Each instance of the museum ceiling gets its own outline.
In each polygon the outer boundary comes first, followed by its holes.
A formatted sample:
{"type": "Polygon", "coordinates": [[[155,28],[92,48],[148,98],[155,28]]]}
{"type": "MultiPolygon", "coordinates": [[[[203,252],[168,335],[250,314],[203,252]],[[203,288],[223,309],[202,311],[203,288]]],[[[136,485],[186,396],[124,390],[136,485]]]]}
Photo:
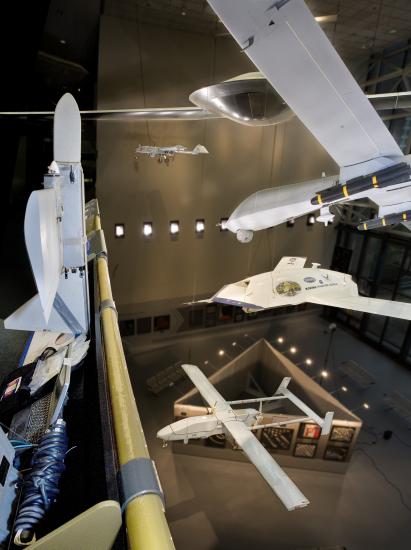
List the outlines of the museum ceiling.
{"type": "MultiPolygon", "coordinates": [[[[321,24],[324,30],[341,55],[346,59],[364,57],[375,51],[379,51],[396,43],[410,38],[411,30],[411,3],[407,0],[307,0],[307,4],[315,16],[328,16],[321,24]]],[[[205,0],[105,0],[103,13],[117,17],[139,20],[144,23],[151,23],[177,29],[205,33],[211,33],[217,36],[229,36],[225,28],[215,15],[205,0]]]]}

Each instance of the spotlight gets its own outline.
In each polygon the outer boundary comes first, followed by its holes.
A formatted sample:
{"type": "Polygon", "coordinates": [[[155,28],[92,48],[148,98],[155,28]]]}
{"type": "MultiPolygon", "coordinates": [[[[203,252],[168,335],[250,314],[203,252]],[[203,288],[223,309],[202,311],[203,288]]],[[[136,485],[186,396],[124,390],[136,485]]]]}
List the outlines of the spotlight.
{"type": "Polygon", "coordinates": [[[179,221],[175,220],[174,221],[170,221],[169,226],[169,231],[171,235],[178,235],[180,231],[179,221]]]}
{"type": "Polygon", "coordinates": [[[295,219],[291,219],[287,221],[286,224],[287,227],[294,227],[295,223],[295,219]]]}
{"type": "Polygon", "coordinates": [[[315,221],[315,216],[312,214],[311,214],[307,216],[307,226],[311,226],[314,225],[315,221]]]}
{"type": "Polygon", "coordinates": [[[363,408],[367,410],[371,409],[370,408],[369,404],[365,402],[364,404],[363,402],[363,408]]]}
{"type": "Polygon", "coordinates": [[[197,219],[195,223],[195,232],[198,234],[200,234],[204,232],[205,230],[205,223],[204,219],[197,219]]]}
{"type": "Polygon", "coordinates": [[[151,236],[153,232],[153,226],[152,222],[144,222],[143,225],[143,235],[147,237],[151,236]]]}
{"type": "Polygon", "coordinates": [[[234,348],[237,344],[238,343],[234,341],[233,343],[232,341],[232,345],[234,348]]]}
{"type": "Polygon", "coordinates": [[[305,360],[305,363],[310,366],[314,363],[313,362],[312,359],[308,358],[305,360]]]}
{"type": "Polygon", "coordinates": [[[207,360],[206,360],[204,361],[204,365],[206,365],[210,362],[207,360]]]}
{"type": "Polygon", "coordinates": [[[218,355],[220,356],[223,356],[225,353],[223,349],[221,349],[218,351],[218,355]]]}
{"type": "Polygon", "coordinates": [[[328,372],[326,370],[322,370],[324,371],[321,371],[321,377],[324,378],[328,378],[328,372]]]}
{"type": "Polygon", "coordinates": [[[348,392],[348,388],[346,386],[342,386],[341,389],[343,392],[348,392]]]}
{"type": "Polygon", "coordinates": [[[115,237],[118,238],[124,238],[125,236],[125,227],[123,223],[119,223],[115,224],[115,237]]]}
{"type": "Polygon", "coordinates": [[[220,225],[220,231],[228,231],[227,225],[228,219],[229,218],[222,218],[221,217],[219,227],[220,225]]]}
{"type": "Polygon", "coordinates": [[[281,344],[284,343],[284,338],[280,336],[280,337],[277,338],[277,343],[281,344]]]}
{"type": "Polygon", "coordinates": [[[292,346],[289,350],[290,353],[293,354],[297,353],[297,348],[294,346],[292,346]]]}
{"type": "Polygon", "coordinates": [[[66,40],[64,39],[60,39],[60,44],[65,45],[66,44],[66,40]]]}

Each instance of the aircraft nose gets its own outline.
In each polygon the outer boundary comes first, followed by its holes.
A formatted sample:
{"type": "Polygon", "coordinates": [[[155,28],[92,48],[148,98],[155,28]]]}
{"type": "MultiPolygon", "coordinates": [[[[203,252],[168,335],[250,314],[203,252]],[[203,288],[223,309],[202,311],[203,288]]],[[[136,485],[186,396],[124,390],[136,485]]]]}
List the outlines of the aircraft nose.
{"type": "Polygon", "coordinates": [[[162,441],[167,441],[171,439],[172,431],[170,427],[171,426],[166,426],[157,432],[157,438],[164,440],[162,441]]]}

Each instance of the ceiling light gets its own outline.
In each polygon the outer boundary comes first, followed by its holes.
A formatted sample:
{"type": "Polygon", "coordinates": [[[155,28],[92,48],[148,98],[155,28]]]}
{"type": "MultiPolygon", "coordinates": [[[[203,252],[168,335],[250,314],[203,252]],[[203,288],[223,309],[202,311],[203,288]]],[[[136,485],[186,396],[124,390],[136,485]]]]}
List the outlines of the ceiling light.
{"type": "Polygon", "coordinates": [[[291,354],[295,354],[297,352],[297,348],[294,346],[292,346],[289,350],[291,354]]]}
{"type": "Polygon", "coordinates": [[[282,343],[284,342],[284,338],[280,336],[280,337],[277,338],[277,342],[281,344],[282,343]]]}
{"type": "Polygon", "coordinates": [[[219,357],[220,356],[223,356],[225,353],[226,352],[222,349],[221,348],[218,352],[219,357]]]}
{"type": "Polygon", "coordinates": [[[365,402],[364,404],[363,402],[363,408],[368,409],[366,410],[370,409],[370,408],[369,404],[365,402]]]}
{"type": "Polygon", "coordinates": [[[153,226],[152,222],[144,222],[143,225],[143,235],[147,237],[151,236],[153,232],[153,226]]]}
{"type": "Polygon", "coordinates": [[[392,35],[397,33],[397,29],[395,28],[393,28],[389,30],[388,33],[392,35]]]}
{"type": "Polygon", "coordinates": [[[307,217],[307,225],[309,226],[314,225],[315,221],[315,218],[314,214],[309,214],[307,217]]]}
{"type": "Polygon", "coordinates": [[[323,378],[327,378],[328,376],[328,372],[326,370],[322,370],[324,371],[321,371],[321,377],[323,378]]]}
{"type": "Polygon", "coordinates": [[[305,361],[306,364],[310,366],[311,364],[312,366],[313,361],[311,360],[313,359],[307,358],[305,361]]]}
{"type": "Polygon", "coordinates": [[[333,23],[337,22],[338,16],[337,14],[333,14],[331,15],[327,15],[319,16],[315,17],[315,20],[319,23],[333,23]]]}
{"type": "Polygon", "coordinates": [[[234,341],[233,343],[232,341],[232,345],[234,348],[237,344],[238,343],[234,341]]]}
{"type": "Polygon", "coordinates": [[[180,231],[179,221],[175,220],[174,221],[170,221],[169,228],[170,234],[173,235],[178,235],[180,231]]]}
{"type": "Polygon", "coordinates": [[[228,219],[229,218],[222,218],[221,217],[219,227],[220,225],[220,231],[228,231],[227,225],[228,219]]]}
{"type": "Polygon", "coordinates": [[[195,232],[198,233],[203,233],[205,229],[205,223],[204,219],[197,219],[195,223],[195,232]]]}
{"type": "Polygon", "coordinates": [[[347,392],[348,390],[348,388],[346,386],[342,386],[341,389],[343,392],[347,392]]]}
{"type": "Polygon", "coordinates": [[[117,223],[119,224],[115,224],[115,237],[118,238],[124,238],[125,234],[125,227],[123,223],[117,223]]]}
{"type": "Polygon", "coordinates": [[[185,16],[186,14],[185,10],[184,12],[183,10],[181,13],[182,16],[185,16]]]}
{"type": "Polygon", "coordinates": [[[65,45],[66,44],[66,40],[64,39],[60,39],[60,44],[65,45]]]}

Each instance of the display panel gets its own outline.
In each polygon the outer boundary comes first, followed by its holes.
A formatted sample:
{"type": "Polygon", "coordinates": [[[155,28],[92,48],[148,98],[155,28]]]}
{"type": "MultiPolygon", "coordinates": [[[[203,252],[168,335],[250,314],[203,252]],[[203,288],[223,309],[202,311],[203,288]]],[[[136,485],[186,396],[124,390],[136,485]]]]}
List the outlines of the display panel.
{"type": "Polygon", "coordinates": [[[328,445],[326,448],[324,455],[324,459],[327,460],[338,461],[342,462],[346,460],[349,451],[349,447],[343,446],[328,445]]]}
{"type": "Polygon", "coordinates": [[[290,448],[294,430],[285,428],[269,427],[271,428],[263,428],[261,431],[261,442],[265,448],[270,451],[283,450],[289,450],[290,448]]]}
{"type": "Polygon", "coordinates": [[[355,429],[350,427],[334,426],[332,429],[330,437],[330,441],[337,441],[342,442],[349,443],[352,441],[355,431],[355,429]]]}
{"type": "Polygon", "coordinates": [[[154,331],[160,331],[169,330],[170,326],[170,316],[168,315],[160,315],[162,316],[158,316],[154,317],[154,331]]]}
{"type": "Polygon", "coordinates": [[[319,438],[321,434],[321,427],[316,424],[305,423],[301,423],[299,429],[298,436],[299,438],[308,439],[319,439],[319,438]]]}
{"type": "Polygon", "coordinates": [[[317,445],[313,443],[297,443],[294,450],[294,456],[299,457],[310,458],[314,458],[316,453],[317,447],[317,445]]]}

